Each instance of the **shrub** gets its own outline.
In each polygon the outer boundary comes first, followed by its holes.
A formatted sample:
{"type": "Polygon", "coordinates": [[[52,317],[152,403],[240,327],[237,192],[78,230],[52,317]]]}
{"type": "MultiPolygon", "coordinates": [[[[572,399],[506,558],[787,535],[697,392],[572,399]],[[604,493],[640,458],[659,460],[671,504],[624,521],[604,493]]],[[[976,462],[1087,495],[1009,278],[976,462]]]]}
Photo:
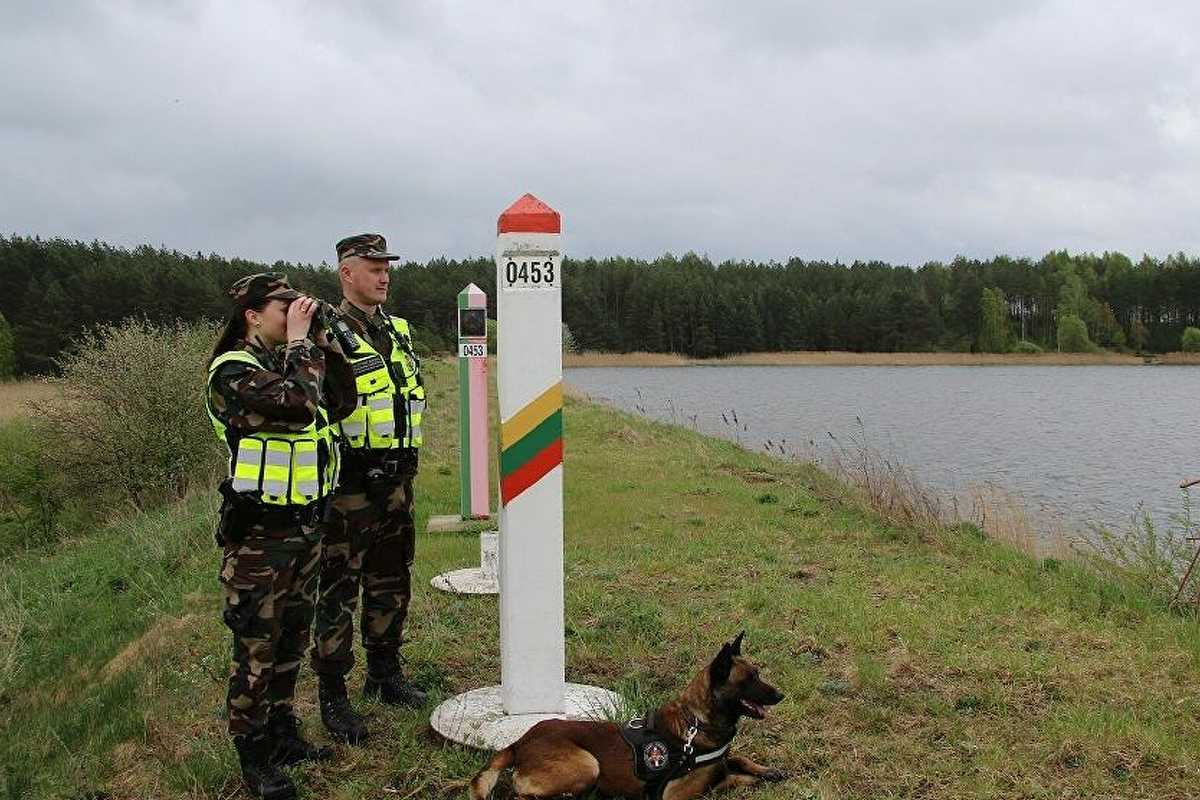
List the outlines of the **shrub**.
{"type": "Polygon", "coordinates": [[[496,354],[497,350],[497,321],[494,319],[487,319],[486,324],[488,351],[489,354],[496,354]]]}
{"type": "Polygon", "coordinates": [[[412,335],[413,348],[417,355],[423,358],[428,356],[450,352],[450,348],[439,334],[433,328],[415,328],[412,335]]]}
{"type": "Polygon", "coordinates": [[[1200,328],[1192,327],[1188,326],[1183,332],[1181,340],[1181,350],[1185,352],[1200,352],[1200,328]]]}
{"type": "Polygon", "coordinates": [[[1021,340],[1014,344],[1011,352],[1021,354],[1036,354],[1044,352],[1042,348],[1034,342],[1026,340],[1021,340]]]}
{"type": "Polygon", "coordinates": [[[0,553],[24,546],[48,543],[54,540],[56,532],[56,521],[65,503],[65,491],[61,477],[55,473],[45,457],[45,449],[39,446],[39,430],[34,423],[26,419],[17,419],[0,426],[0,518],[7,528],[0,544],[0,553]]]}
{"type": "Polygon", "coordinates": [[[1162,606],[1168,605],[1179,591],[1185,602],[1196,593],[1196,580],[1189,581],[1190,586],[1180,586],[1180,581],[1194,548],[1190,539],[1200,533],[1197,521],[1193,519],[1189,493],[1185,489],[1181,495],[1181,511],[1171,514],[1166,525],[1157,524],[1143,507],[1139,506],[1126,527],[1114,530],[1097,525],[1090,526],[1091,536],[1077,544],[1076,549],[1084,559],[1099,575],[1138,587],[1155,603],[1162,606]]]}
{"type": "Polygon", "coordinates": [[[0,314],[0,381],[11,379],[16,374],[16,359],[15,338],[11,326],[2,314],[0,314]]]}
{"type": "Polygon", "coordinates": [[[218,332],[211,324],[156,324],[141,320],[129,320],[113,325],[103,325],[84,335],[60,362],[62,376],[52,380],[59,394],[41,415],[45,423],[47,456],[70,483],[72,492],[95,493],[129,504],[140,510],[159,501],[181,496],[195,479],[210,480],[222,454],[203,408],[207,359],[218,332]]]}
{"type": "Polygon", "coordinates": [[[1057,332],[1058,347],[1060,351],[1077,353],[1092,352],[1096,350],[1095,345],[1089,339],[1086,325],[1082,319],[1076,315],[1068,313],[1060,316],[1058,323],[1057,332]]]}

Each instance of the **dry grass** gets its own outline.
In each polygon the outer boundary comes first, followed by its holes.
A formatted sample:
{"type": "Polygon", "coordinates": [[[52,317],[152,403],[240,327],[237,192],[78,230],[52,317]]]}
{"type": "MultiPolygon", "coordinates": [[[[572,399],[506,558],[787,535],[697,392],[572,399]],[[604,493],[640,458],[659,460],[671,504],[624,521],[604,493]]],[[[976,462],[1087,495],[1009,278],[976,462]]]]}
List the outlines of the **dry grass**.
{"type": "Polygon", "coordinates": [[[31,410],[30,406],[47,399],[53,394],[53,387],[47,382],[41,379],[31,379],[7,383],[0,383],[0,421],[29,414],[31,410]]]}
{"type": "Polygon", "coordinates": [[[988,484],[968,487],[967,498],[970,508],[966,521],[974,522],[990,539],[1007,544],[1035,558],[1051,558],[1064,559],[1071,556],[1072,549],[1061,520],[1054,520],[1041,516],[1033,519],[1021,497],[994,485],[988,484]]]}
{"type": "MultiPolygon", "coordinates": [[[[792,352],[749,353],[711,359],[697,359],[678,354],[656,353],[613,353],[591,352],[563,355],[563,367],[648,367],[681,366],[964,366],[1038,365],[1084,366],[1095,365],[1142,365],[1146,362],[1139,356],[1116,353],[1073,354],[1069,353],[1017,354],[958,353],[946,352],[922,353],[859,353],[839,351],[790,351],[792,352]]],[[[1200,364],[1200,354],[1170,353],[1157,357],[1162,364],[1200,364]]]]}

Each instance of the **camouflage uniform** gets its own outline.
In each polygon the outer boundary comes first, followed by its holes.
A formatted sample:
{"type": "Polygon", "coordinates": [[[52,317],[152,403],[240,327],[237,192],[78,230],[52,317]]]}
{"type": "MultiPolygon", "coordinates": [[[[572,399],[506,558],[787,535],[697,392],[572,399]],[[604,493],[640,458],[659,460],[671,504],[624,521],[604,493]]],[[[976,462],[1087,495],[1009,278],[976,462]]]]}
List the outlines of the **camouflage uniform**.
{"type": "MultiPolygon", "coordinates": [[[[223,619],[233,633],[233,661],[227,691],[228,725],[231,735],[252,734],[265,728],[269,711],[289,712],[302,656],[308,641],[319,574],[321,522],[290,508],[266,509],[267,520],[226,537],[220,576],[224,597],[223,619]]],[[[355,408],[354,381],[347,362],[338,352],[320,348],[307,340],[288,344],[282,351],[273,352],[254,342],[240,341],[237,347],[253,354],[265,369],[238,362],[221,365],[209,383],[209,400],[212,411],[228,428],[239,433],[300,431],[310,424],[320,403],[335,421],[355,408]]]]}
{"type": "MultiPolygon", "coordinates": [[[[388,661],[397,660],[411,594],[411,568],[415,553],[415,527],[413,513],[413,483],[418,467],[418,450],[411,448],[371,452],[343,447],[341,477],[333,502],[331,517],[325,535],[312,658],[314,670],[322,674],[346,675],[354,666],[353,631],[358,595],[362,593],[361,640],[369,659],[388,661]],[[369,497],[365,483],[366,471],[387,461],[394,462],[397,473],[391,491],[382,497],[369,497]]],[[[394,345],[381,312],[369,316],[344,300],[339,309],[347,323],[387,360],[394,345]]],[[[396,419],[403,420],[405,415],[397,410],[396,419]]]]}
{"type": "MultiPolygon", "coordinates": [[[[411,569],[415,552],[415,527],[413,513],[413,482],[418,466],[418,449],[404,447],[387,450],[370,450],[343,445],[341,479],[335,495],[325,538],[312,653],[313,668],[319,675],[340,677],[346,675],[354,666],[353,633],[358,595],[362,594],[360,631],[368,662],[368,678],[394,678],[399,676],[399,651],[411,593],[411,569]],[[392,476],[387,492],[369,493],[366,478],[368,470],[386,468],[392,476]]],[[[344,299],[339,309],[342,319],[389,364],[394,344],[390,323],[379,308],[368,314],[344,299]]],[[[336,247],[339,262],[350,256],[391,261],[400,257],[387,252],[386,240],[378,234],[364,234],[343,239],[336,247]]],[[[394,403],[397,423],[405,418],[405,399],[397,392],[394,403]]],[[[391,378],[398,387],[405,384],[394,373],[391,378]]]]}

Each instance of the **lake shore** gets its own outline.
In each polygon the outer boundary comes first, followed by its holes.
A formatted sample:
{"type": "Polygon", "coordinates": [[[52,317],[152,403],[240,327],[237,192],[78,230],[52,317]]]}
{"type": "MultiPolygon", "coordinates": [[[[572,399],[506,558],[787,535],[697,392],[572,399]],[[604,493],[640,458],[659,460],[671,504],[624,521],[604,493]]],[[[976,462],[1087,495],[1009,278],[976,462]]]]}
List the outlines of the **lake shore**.
{"type": "Polygon", "coordinates": [[[738,354],[720,358],[700,359],[678,354],[637,352],[625,353],[588,352],[563,355],[564,368],[589,367],[769,366],[1006,366],[1010,365],[1079,366],[1114,365],[1130,366],[1161,365],[1200,365],[1200,354],[1176,352],[1157,355],[1148,359],[1137,355],[1107,352],[1095,353],[1065,353],[1019,354],[932,352],[866,353],[842,351],[789,351],[738,354]]]}

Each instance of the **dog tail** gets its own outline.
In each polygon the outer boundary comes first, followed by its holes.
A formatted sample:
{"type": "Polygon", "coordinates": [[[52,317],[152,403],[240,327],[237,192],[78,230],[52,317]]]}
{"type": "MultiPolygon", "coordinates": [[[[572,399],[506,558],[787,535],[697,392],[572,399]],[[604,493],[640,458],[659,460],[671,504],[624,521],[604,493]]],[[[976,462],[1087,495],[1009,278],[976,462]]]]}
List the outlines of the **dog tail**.
{"type": "Polygon", "coordinates": [[[492,791],[501,772],[512,765],[514,758],[513,748],[510,746],[496,753],[488,764],[472,781],[470,786],[471,800],[486,800],[492,791]]]}

